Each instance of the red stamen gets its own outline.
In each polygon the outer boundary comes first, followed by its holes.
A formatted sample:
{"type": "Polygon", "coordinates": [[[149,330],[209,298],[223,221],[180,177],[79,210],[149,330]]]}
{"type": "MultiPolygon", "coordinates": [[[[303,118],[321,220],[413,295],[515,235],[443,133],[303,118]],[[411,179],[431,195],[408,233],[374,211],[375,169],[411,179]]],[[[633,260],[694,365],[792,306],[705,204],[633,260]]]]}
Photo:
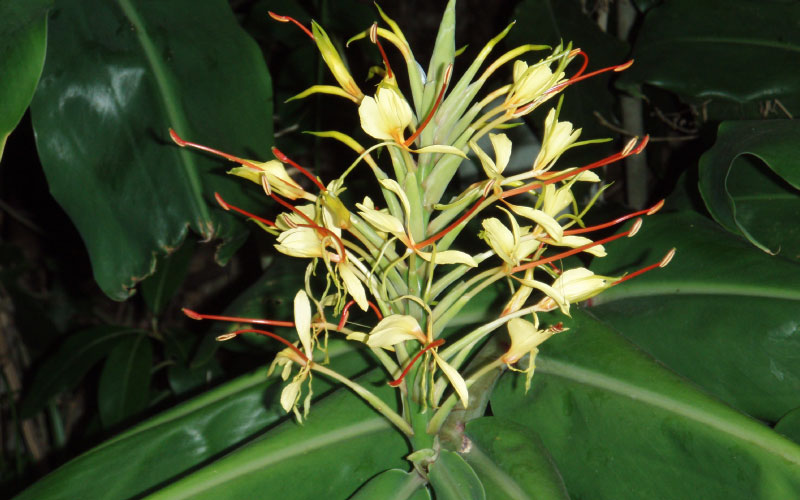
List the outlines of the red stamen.
{"type": "Polygon", "coordinates": [[[555,176],[544,181],[538,181],[503,192],[500,197],[504,199],[511,196],[543,187],[548,184],[552,184],[577,175],[584,171],[593,169],[618,161],[627,157],[641,152],[649,141],[649,135],[646,135],[640,143],[635,147],[633,147],[637,138],[632,139],[625,147],[622,151],[593,163],[555,176]]]}
{"type": "Polygon", "coordinates": [[[262,171],[258,166],[246,160],[203,145],[196,143],[183,140],[174,130],[170,128],[169,131],[171,137],[174,142],[181,147],[190,147],[217,155],[236,163],[246,166],[259,171],[262,171]]]}
{"type": "Polygon", "coordinates": [[[263,330],[253,329],[243,329],[218,336],[217,341],[224,341],[229,340],[243,333],[257,333],[261,335],[264,335],[279,341],[294,351],[306,364],[309,360],[305,354],[289,341],[271,332],[263,330]]]}
{"type": "Polygon", "coordinates": [[[576,78],[581,76],[587,67],[589,60],[588,56],[585,52],[580,49],[574,49],[571,54],[573,56],[581,56],[584,62],[579,70],[572,78],[576,78]]]}
{"type": "Polygon", "coordinates": [[[428,124],[441,103],[450,79],[452,71],[452,64],[449,64],[446,70],[442,87],[432,108],[426,117],[416,130],[403,144],[405,146],[409,146],[421,133],[428,124]]]}
{"type": "MultiPolygon", "coordinates": [[[[352,305],[356,303],[355,300],[351,300],[344,306],[340,320],[337,327],[338,330],[342,330],[346,323],[349,316],[349,310],[352,305]]],[[[383,319],[383,317],[376,305],[370,301],[368,301],[368,304],[376,315],[379,321],[383,319]]]]}
{"type": "Polygon", "coordinates": [[[564,231],[563,235],[570,235],[581,234],[598,230],[613,226],[637,216],[642,215],[652,215],[657,212],[663,207],[665,200],[662,199],[652,207],[628,214],[609,222],[589,227],[564,231]]]}
{"type": "Polygon", "coordinates": [[[638,276],[656,268],[662,267],[660,268],[666,267],[675,255],[676,250],[677,249],[673,248],[658,262],[651,265],[645,267],[627,275],[614,282],[611,286],[614,286],[638,276]]]}
{"type": "Polygon", "coordinates": [[[376,305],[372,302],[368,300],[368,304],[373,311],[376,315],[379,321],[383,319],[383,317],[380,311],[376,305]]]}
{"type": "Polygon", "coordinates": [[[232,210],[253,219],[263,223],[271,227],[275,227],[276,225],[274,222],[258,216],[244,210],[228,203],[217,193],[215,191],[215,198],[218,203],[223,209],[228,210],[232,210]]]}
{"type": "Polygon", "coordinates": [[[376,44],[379,49],[381,55],[387,71],[386,74],[387,78],[390,79],[394,76],[386,54],[378,38],[377,33],[377,23],[373,23],[370,29],[370,38],[371,42],[376,44]]]}
{"type": "Polygon", "coordinates": [[[446,228],[435,235],[421,242],[414,245],[414,249],[419,250],[432,243],[439,240],[456,227],[458,226],[474,212],[486,198],[486,196],[482,196],[471,208],[455,221],[446,228]]]}
{"type": "Polygon", "coordinates": [[[400,376],[396,379],[388,383],[391,387],[396,387],[400,385],[409,372],[411,368],[424,352],[441,345],[446,341],[444,339],[440,339],[430,343],[428,346],[427,346],[422,349],[415,355],[402,372],[400,376]]]}
{"type": "Polygon", "coordinates": [[[266,319],[250,318],[225,316],[215,315],[201,314],[187,308],[182,308],[182,312],[191,319],[198,320],[202,320],[206,319],[210,320],[234,322],[256,324],[260,324],[276,326],[294,327],[295,323],[290,321],[270,320],[266,319]]]}
{"type": "Polygon", "coordinates": [[[511,272],[514,273],[562,259],[581,252],[589,248],[607,243],[619,239],[623,237],[632,236],[636,234],[641,226],[641,219],[637,219],[632,228],[627,231],[599,240],[585,244],[567,251],[545,258],[541,259],[512,268],[511,272]]]}
{"type": "Polygon", "coordinates": [[[313,40],[315,40],[313,33],[309,30],[302,24],[293,18],[292,17],[279,15],[271,11],[268,11],[269,16],[276,20],[280,22],[292,22],[300,28],[313,40]]]}
{"type": "Polygon", "coordinates": [[[272,147],[272,151],[276,158],[283,163],[288,163],[294,167],[313,182],[316,184],[319,189],[323,192],[327,191],[324,185],[320,182],[318,178],[309,172],[309,171],[292,160],[283,153],[276,147],[272,147]]]}
{"type": "Polygon", "coordinates": [[[565,82],[556,85],[546,91],[545,94],[557,92],[568,86],[583,80],[590,78],[599,74],[611,71],[616,72],[620,72],[629,68],[634,63],[633,58],[625,63],[619,65],[603,68],[584,75],[578,75],[574,76],[565,82]]]}

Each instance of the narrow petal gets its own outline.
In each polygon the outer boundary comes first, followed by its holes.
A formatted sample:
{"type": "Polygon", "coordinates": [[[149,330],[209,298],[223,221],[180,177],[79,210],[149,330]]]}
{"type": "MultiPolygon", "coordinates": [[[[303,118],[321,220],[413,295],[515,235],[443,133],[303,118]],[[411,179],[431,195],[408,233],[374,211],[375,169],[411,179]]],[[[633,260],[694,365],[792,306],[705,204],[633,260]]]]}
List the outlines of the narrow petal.
{"type": "Polygon", "coordinates": [[[469,400],[468,389],[465,381],[458,371],[441,358],[434,350],[433,354],[437,364],[444,374],[448,379],[459,397],[465,410],[469,405],[469,400]]]}
{"type": "Polygon", "coordinates": [[[295,326],[306,356],[311,360],[313,352],[311,333],[311,309],[308,297],[304,290],[299,290],[294,299],[294,314],[295,326]]]}
{"type": "Polygon", "coordinates": [[[343,262],[337,265],[338,269],[346,290],[353,298],[361,309],[365,312],[368,308],[368,303],[365,291],[361,281],[353,271],[352,266],[349,262],[343,262]]]}
{"type": "Polygon", "coordinates": [[[477,267],[477,264],[473,258],[473,257],[466,253],[454,250],[446,250],[448,251],[437,252],[434,256],[432,253],[417,251],[417,254],[425,260],[430,262],[432,257],[435,264],[464,264],[473,267],[477,267]]]}

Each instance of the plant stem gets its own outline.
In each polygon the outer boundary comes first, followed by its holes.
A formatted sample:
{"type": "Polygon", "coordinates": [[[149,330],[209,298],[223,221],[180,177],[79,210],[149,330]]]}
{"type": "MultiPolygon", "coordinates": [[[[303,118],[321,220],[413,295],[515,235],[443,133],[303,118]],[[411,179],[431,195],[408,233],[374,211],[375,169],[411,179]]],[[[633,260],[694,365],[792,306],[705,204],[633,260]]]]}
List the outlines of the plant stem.
{"type": "MultiPolygon", "coordinates": [[[[429,421],[427,429],[427,433],[433,435],[438,433],[451,411],[459,400],[458,396],[454,391],[440,407],[429,421]]],[[[468,388],[474,384],[479,379],[491,371],[503,365],[502,359],[499,359],[484,366],[464,381],[468,388]]]]}
{"type": "Polygon", "coordinates": [[[387,404],[370,391],[355,382],[324,366],[315,363],[311,363],[311,369],[328,376],[342,383],[348,387],[380,413],[405,434],[410,437],[414,435],[414,431],[407,421],[393,410],[389,408],[387,404]]]}

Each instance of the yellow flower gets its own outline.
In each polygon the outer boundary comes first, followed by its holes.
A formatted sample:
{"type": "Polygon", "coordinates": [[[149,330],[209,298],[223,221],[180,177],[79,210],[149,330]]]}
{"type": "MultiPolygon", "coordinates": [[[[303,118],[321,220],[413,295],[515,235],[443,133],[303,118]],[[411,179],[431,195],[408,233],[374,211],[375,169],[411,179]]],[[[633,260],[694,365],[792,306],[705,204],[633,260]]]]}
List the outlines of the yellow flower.
{"type": "Polygon", "coordinates": [[[540,244],[536,239],[527,234],[523,235],[519,226],[515,218],[508,212],[508,216],[511,223],[511,229],[508,229],[498,218],[489,218],[484,220],[482,224],[484,230],[482,234],[483,239],[488,243],[497,256],[512,266],[518,266],[523,258],[527,258],[537,249],[540,244]]]}
{"type": "Polygon", "coordinates": [[[307,192],[289,176],[281,162],[277,160],[272,160],[265,162],[258,162],[246,159],[247,165],[234,168],[228,171],[229,174],[235,175],[246,179],[256,183],[262,186],[262,177],[266,179],[267,185],[271,190],[284,197],[293,200],[301,198],[308,199],[313,201],[315,197],[307,192]]]}
{"type": "MultiPolygon", "coordinates": [[[[566,270],[553,282],[552,287],[568,304],[580,302],[596,295],[612,286],[619,279],[611,277],[596,275],[591,271],[582,267],[566,270]]],[[[553,309],[557,306],[556,302],[550,297],[546,297],[539,303],[542,307],[548,310],[553,309]]]]}
{"type": "Polygon", "coordinates": [[[539,98],[549,89],[555,85],[563,81],[564,72],[555,74],[551,71],[548,64],[541,62],[529,67],[524,61],[518,60],[514,63],[513,71],[513,77],[514,83],[507,96],[504,103],[504,107],[509,110],[514,110],[539,98]]]}
{"type": "Polygon", "coordinates": [[[539,175],[548,170],[557,159],[568,149],[573,145],[580,135],[582,129],[573,130],[572,123],[565,121],[560,123],[557,119],[555,109],[551,109],[548,114],[545,120],[545,128],[542,141],[541,148],[533,165],[534,175],[539,175]]]}
{"type": "Polygon", "coordinates": [[[364,97],[359,107],[359,114],[363,130],[372,137],[381,140],[392,140],[400,144],[404,143],[404,131],[411,124],[413,117],[410,105],[398,91],[388,87],[379,87],[374,98],[369,96],[364,97]]]}
{"type": "Polygon", "coordinates": [[[529,390],[531,381],[535,368],[535,359],[538,352],[538,346],[548,339],[554,334],[565,330],[561,325],[543,330],[538,329],[538,318],[535,324],[520,318],[513,318],[507,324],[508,331],[511,339],[511,345],[508,351],[502,356],[501,360],[506,363],[510,369],[526,373],[525,392],[529,390]],[[530,357],[527,368],[523,370],[516,368],[512,365],[516,364],[521,358],[529,354],[530,357]]]}

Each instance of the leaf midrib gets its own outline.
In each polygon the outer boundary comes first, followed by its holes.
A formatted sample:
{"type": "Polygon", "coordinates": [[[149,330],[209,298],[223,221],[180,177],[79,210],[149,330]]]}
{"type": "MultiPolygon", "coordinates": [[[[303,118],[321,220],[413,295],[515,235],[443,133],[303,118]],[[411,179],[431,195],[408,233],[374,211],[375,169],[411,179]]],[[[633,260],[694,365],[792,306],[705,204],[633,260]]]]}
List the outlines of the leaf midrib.
{"type": "Polygon", "coordinates": [[[691,404],[620,379],[599,371],[541,356],[537,360],[537,371],[568,379],[589,386],[601,389],[660,409],[700,423],[745,442],[771,455],[775,455],[796,465],[800,465],[800,447],[778,435],[768,428],[732,411],[728,419],[722,418],[691,404]]]}

